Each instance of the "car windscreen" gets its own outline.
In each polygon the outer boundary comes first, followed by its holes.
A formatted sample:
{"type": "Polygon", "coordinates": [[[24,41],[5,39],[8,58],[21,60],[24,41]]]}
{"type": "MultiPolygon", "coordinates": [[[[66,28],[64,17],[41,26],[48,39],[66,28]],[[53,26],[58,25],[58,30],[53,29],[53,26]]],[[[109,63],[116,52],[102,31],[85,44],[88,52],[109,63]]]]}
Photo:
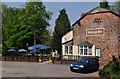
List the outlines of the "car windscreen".
{"type": "Polygon", "coordinates": [[[79,62],[85,63],[86,61],[86,64],[89,60],[89,58],[80,58],[76,61],[79,62]]]}

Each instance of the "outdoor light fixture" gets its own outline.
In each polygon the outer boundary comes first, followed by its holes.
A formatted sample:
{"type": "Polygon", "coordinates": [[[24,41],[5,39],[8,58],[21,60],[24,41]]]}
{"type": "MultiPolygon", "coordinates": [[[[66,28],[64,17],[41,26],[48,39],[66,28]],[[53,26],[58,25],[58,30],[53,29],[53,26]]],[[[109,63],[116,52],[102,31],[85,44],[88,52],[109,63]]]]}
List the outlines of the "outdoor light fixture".
{"type": "Polygon", "coordinates": [[[78,25],[81,26],[81,24],[78,20],[78,25]]]}
{"type": "Polygon", "coordinates": [[[73,66],[73,64],[70,64],[70,66],[73,66]]]}

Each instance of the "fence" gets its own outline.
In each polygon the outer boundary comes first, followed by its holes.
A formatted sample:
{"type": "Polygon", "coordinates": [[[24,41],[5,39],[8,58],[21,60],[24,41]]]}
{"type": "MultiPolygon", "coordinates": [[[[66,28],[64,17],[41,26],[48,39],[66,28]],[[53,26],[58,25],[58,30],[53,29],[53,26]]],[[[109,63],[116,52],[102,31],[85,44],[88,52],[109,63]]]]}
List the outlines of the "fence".
{"type": "Polygon", "coordinates": [[[37,56],[3,56],[2,59],[4,61],[17,61],[30,62],[39,62],[39,57],[37,56]]]}
{"type": "MultiPolygon", "coordinates": [[[[70,64],[74,62],[82,56],[74,55],[75,56],[71,55],[65,55],[67,56],[63,56],[61,60],[58,62],[61,62],[63,64],[70,64]]],[[[91,56],[90,55],[90,57],[91,57],[91,56]]],[[[94,57],[94,56],[93,55],[93,57],[94,57]]]]}
{"type": "Polygon", "coordinates": [[[74,62],[81,57],[79,56],[65,56],[60,59],[56,57],[54,62],[56,63],[54,64],[70,64],[74,62]]]}

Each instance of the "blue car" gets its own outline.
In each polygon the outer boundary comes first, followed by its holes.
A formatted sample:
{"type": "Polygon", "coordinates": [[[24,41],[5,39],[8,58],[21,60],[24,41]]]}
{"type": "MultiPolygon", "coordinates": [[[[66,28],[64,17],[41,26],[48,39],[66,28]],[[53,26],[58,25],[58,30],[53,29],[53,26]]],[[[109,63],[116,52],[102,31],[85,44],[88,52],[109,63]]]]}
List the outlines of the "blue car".
{"type": "Polygon", "coordinates": [[[73,72],[90,72],[99,70],[99,63],[97,58],[93,57],[80,57],[79,59],[70,65],[70,70],[73,72]]]}

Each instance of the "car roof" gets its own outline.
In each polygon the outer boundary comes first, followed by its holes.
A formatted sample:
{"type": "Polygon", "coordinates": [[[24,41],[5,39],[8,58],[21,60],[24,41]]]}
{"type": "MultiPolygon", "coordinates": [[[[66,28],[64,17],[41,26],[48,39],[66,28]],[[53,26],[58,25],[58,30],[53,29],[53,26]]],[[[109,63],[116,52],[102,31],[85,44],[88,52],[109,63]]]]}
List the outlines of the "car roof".
{"type": "Polygon", "coordinates": [[[82,58],[91,59],[98,59],[98,57],[88,56],[82,56],[78,59],[82,58]]]}

